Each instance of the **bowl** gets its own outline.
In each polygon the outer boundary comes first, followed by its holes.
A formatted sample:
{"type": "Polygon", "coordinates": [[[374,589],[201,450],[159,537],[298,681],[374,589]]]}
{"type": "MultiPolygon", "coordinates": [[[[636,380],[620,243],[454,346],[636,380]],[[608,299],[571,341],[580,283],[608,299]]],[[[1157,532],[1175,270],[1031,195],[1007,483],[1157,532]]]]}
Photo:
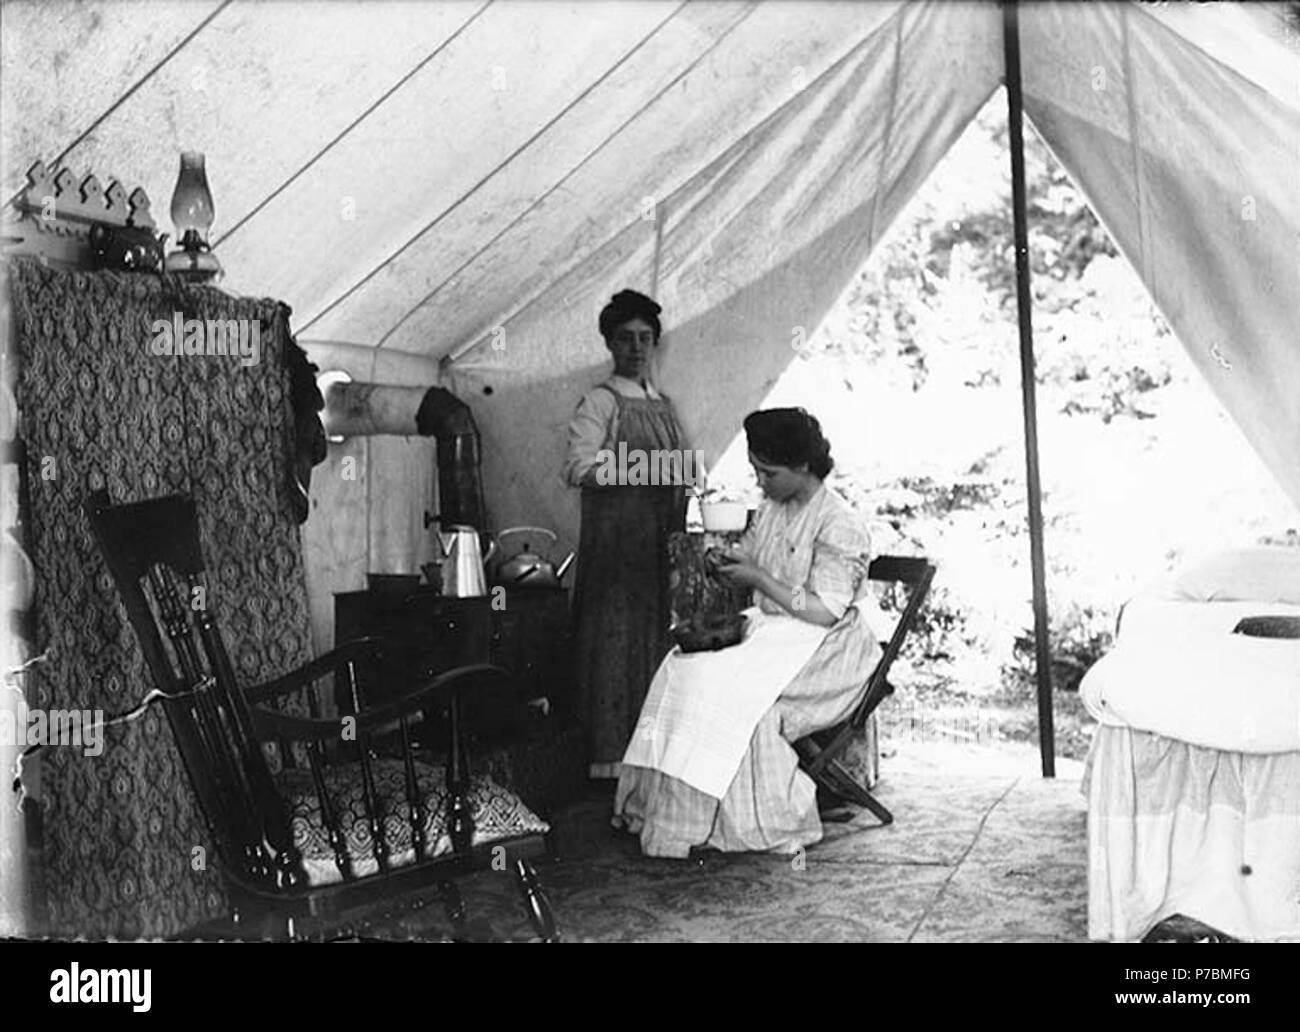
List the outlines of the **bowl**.
{"type": "Polygon", "coordinates": [[[739,644],[743,639],[747,617],[743,614],[716,614],[695,617],[672,628],[670,632],[674,640],[684,653],[719,650],[739,644]]]}
{"type": "Polygon", "coordinates": [[[748,509],[744,502],[717,501],[700,503],[701,514],[705,531],[718,533],[745,531],[748,520],[748,509]]]}

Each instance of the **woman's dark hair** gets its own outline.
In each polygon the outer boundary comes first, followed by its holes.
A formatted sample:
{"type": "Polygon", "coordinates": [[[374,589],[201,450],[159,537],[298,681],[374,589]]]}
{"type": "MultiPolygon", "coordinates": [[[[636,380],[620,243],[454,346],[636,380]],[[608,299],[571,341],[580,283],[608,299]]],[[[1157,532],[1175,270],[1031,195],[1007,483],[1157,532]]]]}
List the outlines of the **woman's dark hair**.
{"type": "Polygon", "coordinates": [[[653,300],[644,294],[628,289],[624,289],[615,294],[599,315],[599,329],[602,336],[609,341],[619,326],[636,319],[642,319],[653,329],[656,345],[662,332],[659,318],[662,308],[653,300]]]}
{"type": "Polygon", "coordinates": [[[793,469],[806,464],[810,473],[823,480],[834,466],[830,453],[830,443],[823,435],[818,420],[802,408],[779,408],[752,412],[744,420],[749,450],[764,463],[793,469]]]}

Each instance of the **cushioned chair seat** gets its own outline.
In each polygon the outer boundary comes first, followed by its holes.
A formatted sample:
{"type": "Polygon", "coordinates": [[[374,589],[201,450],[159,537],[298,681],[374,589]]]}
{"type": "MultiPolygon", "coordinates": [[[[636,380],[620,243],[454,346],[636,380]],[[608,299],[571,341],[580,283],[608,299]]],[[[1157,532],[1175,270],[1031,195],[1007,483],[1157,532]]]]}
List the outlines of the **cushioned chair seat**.
{"type": "MultiPolygon", "coordinates": [[[[327,833],[312,776],[308,770],[290,769],[276,776],[283,797],[290,802],[295,847],[301,852],[310,885],[325,885],[343,881],[327,833]]],[[[474,845],[488,844],[521,836],[549,832],[549,825],[527,808],[519,798],[483,775],[470,778],[467,795],[475,826],[474,845]]],[[[378,870],[365,808],[360,763],[350,763],[326,771],[326,789],[344,835],[353,874],[360,878],[378,870]]],[[[411,864],[415,857],[406,798],[404,769],[401,761],[380,759],[372,762],[376,795],[382,813],[391,869],[411,864]]],[[[436,857],[453,851],[447,828],[445,770],[417,762],[416,775],[425,805],[425,838],[429,856],[436,857]]]]}

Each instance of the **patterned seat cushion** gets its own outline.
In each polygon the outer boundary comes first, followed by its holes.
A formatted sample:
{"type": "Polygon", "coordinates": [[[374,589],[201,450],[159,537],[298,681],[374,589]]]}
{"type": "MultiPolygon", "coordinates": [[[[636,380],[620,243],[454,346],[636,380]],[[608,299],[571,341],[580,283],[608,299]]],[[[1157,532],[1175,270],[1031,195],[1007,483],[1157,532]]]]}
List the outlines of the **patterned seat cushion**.
{"type": "MultiPolygon", "coordinates": [[[[298,767],[275,776],[283,798],[289,803],[295,842],[311,885],[325,885],[343,881],[327,834],[311,773],[298,767]]],[[[484,775],[470,778],[467,796],[475,827],[474,845],[489,844],[531,834],[546,834],[550,826],[527,808],[519,798],[484,775]]],[[[325,771],[326,788],[344,834],[353,872],[359,878],[378,871],[364,803],[364,790],[360,763],[347,763],[325,771]]],[[[382,813],[390,867],[395,868],[411,864],[415,857],[406,798],[404,766],[400,760],[382,759],[372,761],[376,796],[382,813]]],[[[453,851],[447,828],[448,797],[444,768],[415,763],[416,773],[426,812],[424,827],[428,856],[436,857],[453,851]]]]}

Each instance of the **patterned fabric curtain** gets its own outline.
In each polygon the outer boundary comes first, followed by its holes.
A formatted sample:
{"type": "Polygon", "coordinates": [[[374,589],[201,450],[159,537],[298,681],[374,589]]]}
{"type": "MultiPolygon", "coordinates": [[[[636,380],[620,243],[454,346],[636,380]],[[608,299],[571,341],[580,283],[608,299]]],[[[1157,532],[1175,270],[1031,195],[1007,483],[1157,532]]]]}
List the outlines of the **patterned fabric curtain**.
{"type": "MultiPolygon", "coordinates": [[[[81,508],[88,494],[104,487],[114,502],[136,501],[175,492],[193,494],[199,510],[204,551],[215,598],[209,600],[243,687],[281,675],[310,658],[309,619],[292,482],[296,435],[291,391],[304,362],[289,333],[289,308],[274,301],[232,298],[214,289],[173,286],[153,276],[52,270],[26,260],[13,262],[11,285],[21,368],[18,393],[30,499],[26,536],[36,571],[37,647],[49,657],[29,683],[29,707],[104,711],[108,716],[133,709],[153,683],[81,508]],[[189,320],[241,320],[245,352],[222,355],[175,340],[172,355],[163,354],[162,323],[174,330],[189,320]]],[[[153,937],[169,935],[225,912],[226,901],[211,843],[164,713],[155,705],[141,719],[104,731],[100,755],[70,746],[46,748],[43,757],[44,871],[52,935],[153,937]]]]}

